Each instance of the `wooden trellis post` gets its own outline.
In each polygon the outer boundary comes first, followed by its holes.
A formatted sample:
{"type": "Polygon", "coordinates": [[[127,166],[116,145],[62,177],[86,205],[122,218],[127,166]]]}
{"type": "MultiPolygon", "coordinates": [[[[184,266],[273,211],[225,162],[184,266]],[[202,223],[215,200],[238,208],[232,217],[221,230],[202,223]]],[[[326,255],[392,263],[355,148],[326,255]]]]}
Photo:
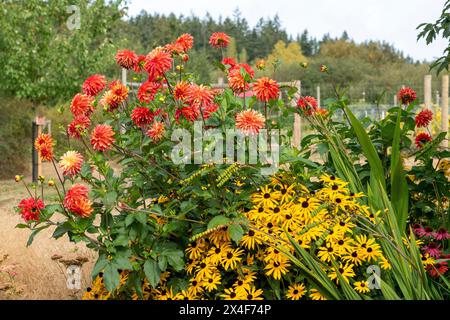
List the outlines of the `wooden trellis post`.
{"type": "MultiPolygon", "coordinates": [[[[299,114],[298,113],[294,113],[294,118],[293,137],[293,141],[292,145],[296,148],[300,148],[301,138],[301,118],[299,114]]],[[[301,82],[300,80],[296,80],[295,82],[294,80],[294,85],[297,89],[297,93],[291,103],[294,105],[296,104],[296,99],[298,99],[301,95],[301,82]]]]}
{"type": "MultiPolygon", "coordinates": [[[[448,131],[448,125],[449,119],[448,121],[449,97],[449,76],[450,75],[446,74],[442,76],[442,82],[441,105],[441,128],[442,132],[446,132],[447,134],[447,138],[449,138],[448,131]]],[[[445,139],[442,143],[443,148],[444,147],[448,147],[449,145],[449,141],[445,139]]]]}

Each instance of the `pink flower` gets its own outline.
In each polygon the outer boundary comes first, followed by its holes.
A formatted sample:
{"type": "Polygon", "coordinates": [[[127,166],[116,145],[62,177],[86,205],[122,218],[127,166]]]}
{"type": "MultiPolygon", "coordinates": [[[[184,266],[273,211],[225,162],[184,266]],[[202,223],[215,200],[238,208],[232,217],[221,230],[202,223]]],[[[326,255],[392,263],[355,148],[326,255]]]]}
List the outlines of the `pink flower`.
{"type": "Polygon", "coordinates": [[[432,236],[435,238],[433,239],[440,240],[438,241],[443,240],[450,239],[450,235],[444,227],[442,227],[438,229],[437,232],[433,232],[432,236]]]}
{"type": "Polygon", "coordinates": [[[429,244],[423,247],[422,246],[422,250],[429,254],[432,257],[438,258],[441,254],[440,245],[434,242],[430,242],[429,244]]]}

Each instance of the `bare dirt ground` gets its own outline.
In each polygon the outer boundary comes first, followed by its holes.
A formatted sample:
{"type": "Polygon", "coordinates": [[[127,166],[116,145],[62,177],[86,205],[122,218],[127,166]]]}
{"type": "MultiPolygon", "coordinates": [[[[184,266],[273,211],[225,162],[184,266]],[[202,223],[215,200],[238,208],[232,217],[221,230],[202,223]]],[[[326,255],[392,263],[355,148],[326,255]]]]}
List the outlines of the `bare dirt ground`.
{"type": "MultiPolygon", "coordinates": [[[[68,299],[79,298],[85,288],[89,285],[90,279],[89,275],[96,258],[96,253],[88,248],[83,244],[72,244],[66,236],[57,240],[50,238],[55,228],[49,228],[43,231],[36,236],[32,245],[27,248],[26,244],[31,231],[27,229],[18,229],[14,226],[22,222],[21,218],[13,209],[21,199],[29,195],[22,183],[17,183],[12,179],[8,181],[0,181],[0,262],[3,255],[7,254],[8,258],[0,265],[0,299],[68,299]],[[65,259],[73,259],[80,256],[90,260],[82,266],[82,278],[81,291],[74,291],[66,287],[66,267],[50,258],[55,254],[60,255],[65,259]],[[13,268],[15,274],[13,281],[2,271],[7,266],[13,268]],[[13,286],[7,290],[1,290],[6,283],[13,286]]],[[[43,174],[48,178],[56,176],[50,164],[43,164],[43,174]]],[[[27,177],[25,182],[30,182],[31,178],[27,177]]]]}

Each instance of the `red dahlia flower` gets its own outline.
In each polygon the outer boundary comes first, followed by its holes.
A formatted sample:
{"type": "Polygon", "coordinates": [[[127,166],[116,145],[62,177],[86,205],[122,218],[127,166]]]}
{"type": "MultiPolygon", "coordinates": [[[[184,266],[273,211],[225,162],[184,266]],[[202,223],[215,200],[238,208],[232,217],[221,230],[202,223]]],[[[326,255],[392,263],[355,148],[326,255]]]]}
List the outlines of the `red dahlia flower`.
{"type": "Polygon", "coordinates": [[[104,124],[100,124],[95,127],[91,135],[91,145],[93,146],[94,150],[100,151],[104,151],[110,149],[112,144],[114,141],[114,132],[111,126],[104,124]]]}
{"type": "Polygon", "coordinates": [[[105,76],[97,74],[94,74],[86,79],[82,86],[82,89],[83,93],[89,96],[95,96],[105,88],[106,84],[106,80],[105,76]]]}
{"type": "Polygon", "coordinates": [[[154,115],[147,107],[138,107],[134,108],[131,115],[131,119],[132,119],[136,126],[141,127],[145,126],[149,124],[153,121],[154,115]]]}
{"type": "Polygon", "coordinates": [[[421,148],[427,143],[431,141],[433,141],[432,140],[431,136],[427,133],[423,132],[419,132],[421,133],[418,133],[415,139],[415,143],[417,147],[417,148],[421,148]]]}
{"type": "Polygon", "coordinates": [[[110,82],[109,88],[111,92],[111,98],[116,102],[114,103],[119,104],[128,98],[128,88],[118,80],[116,80],[111,83],[110,82]]]}
{"type": "Polygon", "coordinates": [[[226,65],[230,65],[228,66],[233,67],[238,64],[237,63],[233,58],[223,58],[222,60],[222,64],[226,65]]]}
{"type": "Polygon", "coordinates": [[[100,105],[107,111],[111,112],[117,109],[119,105],[118,100],[118,99],[111,90],[107,90],[102,97],[99,102],[100,105]]]}
{"type": "Polygon", "coordinates": [[[183,34],[179,37],[177,39],[175,43],[181,47],[183,51],[183,52],[187,52],[188,50],[192,48],[194,39],[193,40],[193,36],[187,33],[186,33],[184,34],[183,34]]]}
{"type": "Polygon", "coordinates": [[[301,108],[302,108],[306,115],[312,115],[316,110],[317,112],[318,108],[317,102],[315,98],[310,96],[304,96],[306,97],[301,97],[297,102],[297,106],[301,108]]]}
{"type": "Polygon", "coordinates": [[[154,100],[155,95],[161,87],[162,87],[160,83],[151,81],[145,81],[140,87],[138,91],[138,100],[142,103],[149,103],[153,100],[154,100]]]}
{"type": "Polygon", "coordinates": [[[134,66],[134,70],[137,74],[138,73],[144,70],[145,60],[146,56],[144,55],[138,55],[136,64],[134,66]]]}
{"type": "Polygon", "coordinates": [[[147,135],[152,138],[153,142],[157,142],[163,138],[165,130],[165,127],[163,122],[155,121],[147,132],[147,135]]]}
{"type": "Polygon", "coordinates": [[[95,98],[84,94],[77,93],[74,97],[71,103],[70,108],[70,109],[72,113],[75,117],[83,115],[88,116],[94,111],[94,107],[93,103],[95,98]]]}
{"type": "Polygon", "coordinates": [[[209,87],[203,86],[205,85],[190,84],[188,89],[187,92],[187,100],[189,104],[200,106],[205,106],[211,104],[214,98],[214,97],[209,87]]]}
{"type": "Polygon", "coordinates": [[[181,100],[182,101],[186,99],[188,95],[188,91],[190,84],[186,82],[182,81],[175,85],[173,94],[175,99],[177,100],[181,100]]]}
{"type": "Polygon", "coordinates": [[[68,125],[68,127],[67,131],[70,137],[77,139],[81,138],[81,137],[86,131],[89,127],[91,122],[89,118],[86,116],[82,115],[77,117],[68,125]]]}
{"type": "Polygon", "coordinates": [[[263,77],[259,79],[258,79],[253,86],[253,90],[255,91],[257,99],[264,102],[268,102],[269,100],[278,98],[279,92],[279,87],[276,81],[268,78],[267,77],[263,77]]]}
{"type": "Polygon", "coordinates": [[[236,115],[236,128],[241,131],[245,135],[253,135],[258,134],[260,129],[264,128],[265,124],[265,119],[263,115],[257,111],[251,109],[242,111],[236,115]]]}
{"type": "Polygon", "coordinates": [[[69,210],[73,213],[81,217],[88,217],[93,213],[92,202],[88,198],[89,191],[87,187],[83,185],[79,184],[74,184],[71,188],[66,194],[64,198],[63,204],[65,208],[69,210]]]}
{"type": "Polygon", "coordinates": [[[126,69],[130,69],[135,67],[138,62],[138,57],[134,51],[128,50],[119,50],[116,55],[115,58],[117,63],[122,67],[126,69]]]}
{"type": "Polygon", "coordinates": [[[408,87],[407,87],[400,89],[397,95],[398,96],[398,100],[401,101],[402,104],[405,105],[409,104],[416,100],[417,96],[415,91],[412,89],[408,87]]]}
{"type": "Polygon", "coordinates": [[[40,134],[36,139],[34,144],[35,148],[38,152],[39,156],[42,161],[52,161],[53,157],[53,150],[54,142],[52,138],[49,134],[40,134]]]}
{"type": "Polygon", "coordinates": [[[20,213],[22,217],[26,222],[31,221],[35,221],[39,220],[40,210],[44,209],[45,208],[44,204],[41,199],[36,199],[32,197],[24,199],[22,199],[19,204],[18,207],[20,211],[20,213]]]}
{"type": "Polygon", "coordinates": [[[144,67],[148,74],[150,79],[155,79],[160,76],[163,76],[165,72],[169,71],[172,65],[173,58],[172,60],[170,53],[166,52],[163,48],[157,47],[148,54],[145,59],[145,63],[144,67]]]}
{"type": "Polygon", "coordinates": [[[415,120],[416,126],[419,127],[426,127],[429,125],[433,118],[433,113],[432,111],[428,109],[424,109],[416,115],[415,120]]]}
{"type": "Polygon", "coordinates": [[[213,32],[211,36],[209,42],[211,45],[212,46],[216,48],[222,48],[227,47],[230,41],[230,37],[226,34],[222,32],[213,32]]]}
{"type": "Polygon", "coordinates": [[[83,162],[83,157],[79,152],[75,151],[68,151],[62,156],[61,156],[59,164],[63,170],[63,174],[66,175],[70,175],[70,176],[78,174],[81,170],[81,166],[83,162]]]}

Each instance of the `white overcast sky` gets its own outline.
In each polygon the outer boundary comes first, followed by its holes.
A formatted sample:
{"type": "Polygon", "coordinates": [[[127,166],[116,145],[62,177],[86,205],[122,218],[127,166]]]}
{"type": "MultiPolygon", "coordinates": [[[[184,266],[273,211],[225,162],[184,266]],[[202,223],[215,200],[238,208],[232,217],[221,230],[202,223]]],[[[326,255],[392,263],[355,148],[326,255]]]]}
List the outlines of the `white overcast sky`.
{"type": "Polygon", "coordinates": [[[340,36],[345,29],[351,38],[358,42],[369,39],[376,40],[385,40],[415,59],[429,61],[442,55],[447,43],[441,38],[427,46],[424,40],[416,41],[418,31],[415,28],[422,22],[434,22],[440,15],[445,0],[155,0],[128,0],[129,16],[137,15],[143,9],[150,13],[166,14],[171,13],[187,15],[194,14],[203,18],[208,11],[214,18],[231,16],[237,7],[253,28],[260,17],[271,17],[278,14],[284,27],[289,34],[294,35],[302,32],[306,27],[312,36],[320,38],[327,32],[332,36],[340,36]]]}

